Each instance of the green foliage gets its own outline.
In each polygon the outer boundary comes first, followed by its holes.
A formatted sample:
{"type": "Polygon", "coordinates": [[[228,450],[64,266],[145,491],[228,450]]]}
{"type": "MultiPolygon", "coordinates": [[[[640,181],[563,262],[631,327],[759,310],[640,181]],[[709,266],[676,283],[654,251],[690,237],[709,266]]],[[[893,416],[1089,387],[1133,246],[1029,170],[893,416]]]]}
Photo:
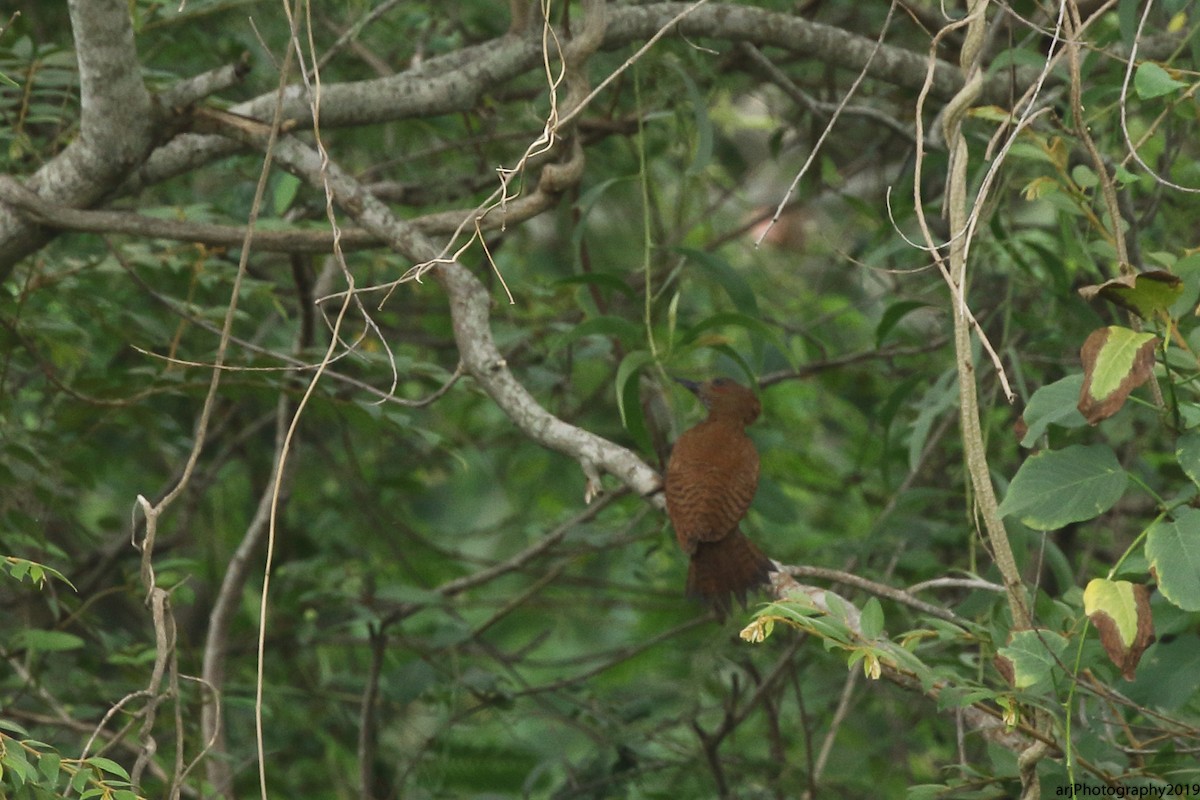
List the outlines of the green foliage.
{"type": "MultiPolygon", "coordinates": [[[[252,250],[239,280],[239,249],[134,234],[62,232],[5,274],[0,311],[1,650],[12,669],[0,676],[0,795],[13,798],[170,796],[216,796],[223,776],[237,796],[258,796],[256,717],[260,716],[271,797],[1016,797],[1022,792],[1020,759],[1034,738],[1053,743],[1031,773],[1047,798],[1075,781],[1126,787],[1186,778],[1200,737],[1200,529],[1200,328],[1194,197],[1170,185],[1200,186],[1193,87],[1199,38],[1182,2],[1151,13],[1128,88],[1124,72],[1143,4],[1122,2],[1086,27],[1077,105],[1065,57],[1048,71],[1036,114],[1021,118],[1011,104],[1069,37],[1046,39],[1052,16],[988,42],[984,94],[962,121],[968,148],[957,162],[927,137],[918,176],[911,125],[931,37],[941,9],[917,2],[884,38],[923,65],[915,76],[869,74],[772,228],[764,229],[858,71],[780,49],[766,26],[751,53],[738,36],[666,34],[631,65],[622,27],[585,65],[591,88],[617,71],[557,149],[535,157],[482,242],[437,238],[491,290],[491,330],[513,376],[555,417],[631,449],[657,469],[675,435],[703,413],[669,377],[724,374],[758,384],[765,413],[749,432],[761,453],[760,489],[742,529],[780,564],[817,567],[809,593],[773,598],[720,628],[681,595],[686,563],[655,504],[610,475],[591,485],[590,461],[539,447],[460,366],[451,309],[433,279],[392,285],[409,265],[385,247],[345,248],[357,294],[332,341],[345,275],[328,255],[252,250]],[[946,173],[957,165],[990,194],[976,204],[965,301],[977,320],[973,384],[961,386],[952,332],[963,312],[916,241],[919,211],[941,245],[946,173]],[[978,396],[987,460],[1033,625],[1020,628],[963,446],[959,404],[978,396]],[[194,443],[235,281],[240,280],[229,350],[195,470],[156,526],[152,556],[143,564],[148,509],[177,485],[194,443]],[[528,221],[517,210],[579,144],[584,176],[528,221]],[[211,751],[199,720],[219,687],[224,735],[211,751]],[[274,517],[268,515],[280,439],[296,423],[274,517]],[[1010,408],[978,337],[986,336],[1021,400],[1010,408]],[[230,611],[221,647],[211,642],[217,605],[230,611]],[[308,392],[329,343],[337,356],[308,392]],[[265,598],[266,530],[273,560],[265,598]]],[[[325,103],[321,139],[329,158],[410,221],[467,220],[542,131],[552,107],[537,29],[522,50],[495,2],[315,4],[313,34],[325,103]],[[383,75],[463,78],[498,41],[526,68],[462,99],[392,118],[383,75]]],[[[252,74],[197,104],[221,108],[274,93],[289,29],[279,5],[253,0],[191,0],[186,4],[129,3],[145,80],[156,92],[251,53],[252,74]]],[[[79,138],[80,85],[66,4],[33,3],[0,38],[1,170],[28,181],[79,138]]],[[[108,187],[109,211],[195,225],[245,225],[263,156],[244,140],[215,160],[193,149],[169,177],[138,164],[137,189],[108,187]]],[[[269,177],[259,231],[327,232],[325,188],[277,168],[269,177]]],[[[837,2],[806,6],[809,17],[871,49],[888,7],[837,2]]],[[[579,5],[550,4],[563,43],[581,28],[579,5]]],[[[728,3],[736,12],[795,12],[781,1],[728,3]]],[[[167,147],[181,133],[196,122],[182,110],[162,132],[167,147]]],[[[306,147],[317,139],[301,114],[285,132],[306,147]]],[[[937,89],[919,118],[933,121],[950,97],[937,89]]],[[[951,63],[963,41],[957,29],[938,40],[951,63]]],[[[608,3],[626,24],[648,4],[608,3]]],[[[334,208],[340,231],[357,235],[349,208],[334,208]]]]}
{"type": "Polygon", "coordinates": [[[108,758],[99,756],[83,759],[65,759],[48,744],[32,739],[18,726],[0,721],[0,725],[16,736],[0,731],[0,787],[5,788],[5,797],[37,799],[65,797],[72,793],[82,798],[104,797],[114,800],[142,800],[142,796],[131,786],[129,773],[118,763],[108,758]]]}
{"type": "Polygon", "coordinates": [[[59,571],[36,562],[13,556],[6,556],[0,563],[8,572],[11,577],[19,581],[27,578],[41,589],[48,575],[70,585],[69,581],[59,571]]]}

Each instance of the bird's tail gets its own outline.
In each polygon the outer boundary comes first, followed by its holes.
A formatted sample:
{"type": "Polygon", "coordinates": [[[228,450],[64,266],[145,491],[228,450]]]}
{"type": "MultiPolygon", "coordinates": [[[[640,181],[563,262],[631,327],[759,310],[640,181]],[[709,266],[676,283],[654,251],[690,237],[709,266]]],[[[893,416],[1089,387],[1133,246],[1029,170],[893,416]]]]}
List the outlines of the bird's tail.
{"type": "Polygon", "coordinates": [[[747,592],[766,583],[774,565],[738,528],[729,534],[719,540],[698,542],[691,556],[687,581],[687,596],[702,598],[713,606],[719,618],[724,619],[731,609],[731,596],[735,596],[745,608],[747,592]]]}

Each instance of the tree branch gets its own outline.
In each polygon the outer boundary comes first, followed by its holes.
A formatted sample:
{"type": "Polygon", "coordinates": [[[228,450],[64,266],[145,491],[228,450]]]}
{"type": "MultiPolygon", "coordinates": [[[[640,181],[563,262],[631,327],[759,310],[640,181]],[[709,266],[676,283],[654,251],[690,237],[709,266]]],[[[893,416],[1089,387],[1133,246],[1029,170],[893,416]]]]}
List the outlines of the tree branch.
{"type": "MultiPolygon", "coordinates": [[[[142,68],[134,42],[128,4],[122,0],[71,0],[68,4],[79,66],[81,99],[80,135],[59,155],[36,172],[28,181],[29,188],[51,203],[87,207],[99,202],[137,165],[144,161],[154,144],[158,117],[141,76],[142,68]]],[[[0,278],[4,277],[14,263],[43,246],[52,235],[8,208],[0,205],[0,278]]]]}
{"type": "Polygon", "coordinates": [[[633,452],[581,428],[565,422],[546,411],[515,377],[496,345],[490,329],[490,297],[482,282],[460,262],[444,258],[436,245],[415,226],[394,216],[389,208],[334,162],[323,162],[317,151],[294,137],[283,137],[275,144],[274,157],[277,163],[316,187],[328,189],[335,203],[357,221],[361,228],[387,242],[391,248],[413,262],[431,264],[432,274],[448,295],[453,328],[463,367],[527,436],[544,447],[568,455],[580,464],[589,480],[589,490],[595,489],[599,472],[608,472],[634,491],[661,507],[663,500],[655,494],[661,485],[658,473],[633,452]]]}
{"type": "MultiPolygon", "coordinates": [[[[154,217],[132,212],[79,209],[46,201],[9,175],[0,175],[0,202],[16,209],[31,221],[58,230],[106,234],[119,234],[203,244],[212,247],[241,248],[246,236],[246,226],[188,221],[154,217]]],[[[332,231],[298,228],[290,230],[255,230],[253,242],[255,251],[301,254],[324,254],[332,251],[334,235],[332,231]]],[[[557,192],[535,190],[507,204],[503,214],[478,215],[479,230],[492,231],[525,221],[545,211],[557,197],[557,192]]],[[[455,232],[476,212],[472,210],[450,210],[431,213],[410,221],[412,226],[426,235],[447,235],[455,232]]],[[[386,243],[377,236],[356,227],[340,231],[338,243],[344,252],[379,248],[386,243]]]]}
{"type": "MultiPolygon", "coordinates": [[[[484,95],[542,65],[540,35],[523,38],[507,36],[426,60],[408,70],[382,78],[322,86],[321,126],[326,129],[381,123],[472,111],[484,95]]],[[[709,2],[684,16],[675,26],[678,36],[744,42],[780,48],[843,69],[861,71],[875,47],[875,40],[792,15],[756,8],[709,2]]],[[[184,134],[156,151],[142,169],[122,187],[122,193],[131,193],[243,150],[245,144],[212,135],[184,134]]],[[[649,39],[693,4],[689,3],[659,3],[643,6],[616,6],[608,9],[600,50],[612,51],[649,39]]],[[[927,65],[924,56],[885,43],[870,62],[868,77],[913,90],[921,88],[927,65]]],[[[963,84],[957,70],[949,63],[937,62],[930,93],[944,99],[953,96],[963,84]]],[[[283,98],[283,116],[301,123],[312,121],[303,85],[290,86],[283,98]]],[[[266,119],[275,103],[275,94],[269,93],[229,108],[232,113],[266,119]]],[[[1003,91],[1008,89],[1008,77],[1003,75],[1003,91]]]]}
{"type": "Polygon", "coordinates": [[[172,109],[181,109],[209,96],[224,90],[242,82],[250,70],[249,53],[244,53],[235,63],[222,66],[201,74],[180,81],[159,95],[158,100],[162,106],[172,109]]]}
{"type": "MultiPolygon", "coordinates": [[[[195,133],[181,134],[151,153],[153,131],[159,128],[155,106],[142,83],[126,8],[119,0],[88,3],[78,0],[71,5],[84,84],[83,135],[26,183],[29,189],[53,205],[88,208],[113,195],[116,181],[125,180],[115,193],[124,196],[245,149],[245,138],[195,133]]],[[[482,96],[539,66],[543,57],[539,38],[507,36],[430,59],[406,71],[383,78],[322,86],[321,125],[327,129],[465,112],[477,107],[482,96]]],[[[612,51],[647,39],[675,22],[674,33],[687,38],[707,38],[782,48],[834,66],[858,70],[868,63],[875,41],[800,17],[753,8],[720,4],[659,3],[650,5],[607,8],[575,44],[612,51]]],[[[52,234],[0,205],[0,278],[21,258],[45,244],[52,234]]],[[[883,44],[870,62],[868,76],[908,88],[920,87],[925,74],[924,56],[883,44]]],[[[266,120],[281,101],[283,117],[295,124],[312,121],[305,87],[298,83],[286,88],[280,99],[275,91],[232,107],[230,113],[266,120]]],[[[179,84],[160,98],[168,105],[202,96],[208,88],[239,77],[237,65],[179,84]]],[[[950,97],[962,83],[953,65],[936,63],[930,90],[935,96],[950,97]]],[[[198,241],[226,240],[230,232],[200,228],[198,241]]],[[[431,233],[449,222],[448,217],[427,220],[431,233]]]]}

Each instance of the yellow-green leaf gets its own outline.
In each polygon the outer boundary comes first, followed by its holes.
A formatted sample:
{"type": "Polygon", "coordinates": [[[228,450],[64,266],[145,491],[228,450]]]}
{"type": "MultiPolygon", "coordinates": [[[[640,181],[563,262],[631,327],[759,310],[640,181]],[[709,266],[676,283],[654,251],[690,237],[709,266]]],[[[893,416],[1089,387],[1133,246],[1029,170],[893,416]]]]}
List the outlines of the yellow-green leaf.
{"type": "Polygon", "coordinates": [[[1136,667],[1142,655],[1154,638],[1153,624],[1146,587],[1128,582],[1094,578],[1087,586],[1084,593],[1084,610],[1099,633],[1101,642],[1113,663],[1120,668],[1125,680],[1133,680],[1136,667]]]}
{"type": "Polygon", "coordinates": [[[1116,414],[1132,390],[1149,380],[1153,370],[1155,349],[1159,342],[1158,337],[1150,333],[1138,332],[1119,326],[1111,326],[1094,331],[1088,338],[1081,349],[1081,359],[1084,369],[1084,381],[1078,405],[1079,410],[1091,425],[1116,414]]]}
{"type": "Polygon", "coordinates": [[[1149,99],[1169,94],[1187,86],[1187,84],[1172,77],[1164,68],[1153,62],[1143,62],[1138,68],[1135,74],[1134,81],[1135,90],[1141,99],[1149,99]]]}

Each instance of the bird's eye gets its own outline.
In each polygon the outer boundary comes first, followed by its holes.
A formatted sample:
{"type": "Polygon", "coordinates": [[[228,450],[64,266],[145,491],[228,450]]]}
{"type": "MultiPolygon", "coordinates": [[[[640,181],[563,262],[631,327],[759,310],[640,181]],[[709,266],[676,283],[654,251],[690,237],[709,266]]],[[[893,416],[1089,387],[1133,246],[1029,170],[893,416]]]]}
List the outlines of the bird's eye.
{"type": "Polygon", "coordinates": [[[728,378],[720,377],[713,380],[713,385],[719,387],[723,387],[728,386],[731,382],[728,378]]]}

